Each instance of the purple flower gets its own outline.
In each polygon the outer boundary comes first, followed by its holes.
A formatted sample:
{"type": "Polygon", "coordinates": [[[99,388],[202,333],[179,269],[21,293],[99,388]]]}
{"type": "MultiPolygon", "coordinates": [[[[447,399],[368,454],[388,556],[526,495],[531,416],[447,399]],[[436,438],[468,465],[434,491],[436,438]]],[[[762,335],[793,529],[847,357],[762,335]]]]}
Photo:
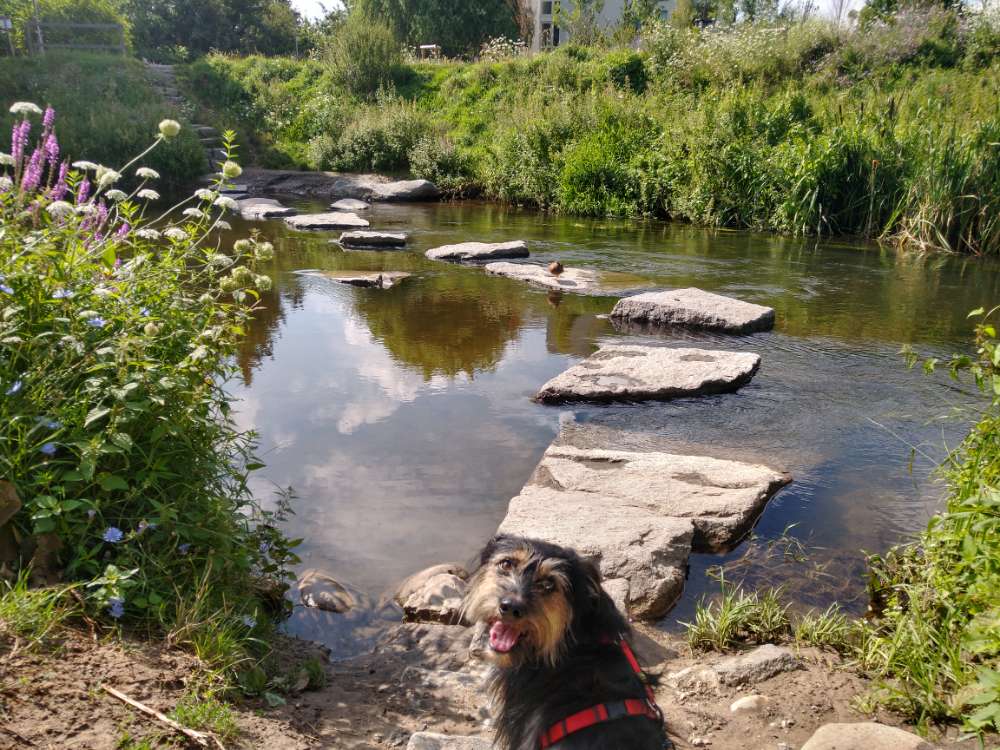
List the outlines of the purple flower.
{"type": "Polygon", "coordinates": [[[88,509],[86,513],[87,517],[92,520],[96,515],[97,511],[94,509],[88,509]]]}
{"type": "Polygon", "coordinates": [[[53,456],[57,451],[57,445],[53,442],[47,442],[39,449],[43,454],[49,456],[53,456]]]}
{"type": "Polygon", "coordinates": [[[130,227],[127,222],[123,222],[115,233],[116,237],[120,239],[124,239],[128,235],[130,231],[130,227]]]}
{"type": "Polygon", "coordinates": [[[108,612],[111,617],[115,619],[120,619],[124,614],[124,599],[117,597],[111,597],[108,601],[108,612]]]}
{"type": "Polygon", "coordinates": [[[23,383],[21,380],[17,380],[7,389],[6,394],[8,396],[14,395],[22,389],[23,383]]]}
{"type": "Polygon", "coordinates": [[[43,129],[47,131],[51,131],[54,125],[55,115],[55,110],[50,106],[46,108],[43,117],[43,129]]]}
{"type": "Polygon", "coordinates": [[[69,299],[74,296],[74,292],[64,289],[57,289],[52,295],[52,299],[69,299]]]}
{"type": "Polygon", "coordinates": [[[112,526],[106,529],[102,537],[103,541],[114,544],[120,542],[123,538],[124,534],[119,528],[112,526]]]}
{"type": "Polygon", "coordinates": [[[91,187],[89,180],[85,179],[79,184],[76,201],[78,205],[80,205],[86,202],[89,196],[91,187]]]}
{"type": "Polygon", "coordinates": [[[259,546],[259,550],[261,554],[267,554],[272,546],[266,541],[262,541],[259,546]]]}
{"type": "Polygon", "coordinates": [[[182,554],[186,555],[189,551],[191,547],[191,543],[183,543],[178,546],[178,551],[182,554]]]}
{"type": "Polygon", "coordinates": [[[60,166],[56,182],[52,189],[50,197],[54,201],[60,200],[64,199],[68,191],[68,187],[66,181],[66,177],[68,173],[69,166],[67,162],[63,162],[60,166]]]}
{"type": "Polygon", "coordinates": [[[147,317],[150,315],[150,311],[148,307],[144,307],[139,310],[141,316],[147,317]]]}
{"type": "Polygon", "coordinates": [[[96,328],[103,328],[106,324],[106,320],[99,316],[87,319],[86,324],[96,328]]]}
{"type": "Polygon", "coordinates": [[[256,626],[257,622],[255,618],[250,615],[244,615],[241,619],[242,623],[248,628],[252,629],[256,626]]]}
{"type": "Polygon", "coordinates": [[[43,147],[45,159],[46,162],[54,167],[58,162],[60,151],[60,147],[54,134],[50,134],[46,139],[43,147]]]}
{"type": "Polygon", "coordinates": [[[41,148],[36,148],[32,154],[27,167],[22,178],[21,187],[21,191],[25,193],[31,193],[35,191],[41,181],[44,163],[44,153],[41,148]]]}
{"type": "Polygon", "coordinates": [[[40,425],[53,430],[61,428],[63,424],[56,420],[50,419],[44,417],[40,417],[36,419],[36,424],[40,425]]]}
{"type": "Polygon", "coordinates": [[[97,223],[96,228],[99,229],[103,228],[108,219],[109,213],[108,208],[104,200],[102,199],[98,203],[97,223]]]}
{"type": "Polygon", "coordinates": [[[12,155],[15,165],[15,169],[20,166],[23,159],[24,152],[27,147],[31,126],[29,121],[25,119],[13,126],[12,135],[12,155]]]}
{"type": "Polygon", "coordinates": [[[13,294],[13,289],[8,285],[0,283],[0,291],[10,295],[13,294]]]}

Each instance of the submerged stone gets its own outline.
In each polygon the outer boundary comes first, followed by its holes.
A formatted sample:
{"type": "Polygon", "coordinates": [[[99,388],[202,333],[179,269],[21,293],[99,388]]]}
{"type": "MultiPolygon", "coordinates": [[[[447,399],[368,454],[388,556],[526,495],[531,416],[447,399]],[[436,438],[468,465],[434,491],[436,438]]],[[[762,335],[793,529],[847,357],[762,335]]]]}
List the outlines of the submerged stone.
{"type": "Polygon", "coordinates": [[[404,233],[369,231],[362,230],[342,233],[337,242],[344,247],[355,248],[384,248],[389,247],[393,248],[404,247],[408,239],[408,235],[404,233]]]}
{"type": "Polygon", "coordinates": [[[588,400],[593,401],[623,401],[660,400],[733,391],[750,381],[759,367],[760,358],[757,354],[739,352],[635,345],[610,345],[601,347],[596,353],[547,382],[536,394],[535,400],[546,403],[588,400]]]}
{"type": "Polygon", "coordinates": [[[358,598],[346,587],[328,575],[316,570],[307,570],[299,580],[297,586],[302,603],[306,606],[337,613],[347,613],[358,604],[358,598]]]}
{"type": "Polygon", "coordinates": [[[472,260],[483,260],[503,258],[517,258],[528,257],[530,253],[525,242],[521,240],[499,243],[468,242],[442,246],[428,250],[425,254],[427,258],[437,260],[467,261],[472,260]]]}
{"type": "Polygon", "coordinates": [[[246,220],[265,220],[275,218],[291,217],[298,213],[296,209],[284,206],[277,200],[265,198],[247,198],[237,201],[239,213],[246,220]]]}
{"type": "Polygon", "coordinates": [[[577,268],[564,268],[556,274],[547,267],[535,264],[523,263],[496,262],[487,264],[484,269],[487,273],[515,279],[546,289],[575,293],[590,294],[608,293],[641,287],[644,283],[641,278],[628,275],[577,268]]]}
{"type": "Polygon", "coordinates": [[[336,201],[330,205],[330,208],[339,211],[351,211],[366,210],[370,208],[370,204],[362,200],[351,198],[345,198],[336,201]]]}
{"type": "Polygon", "coordinates": [[[355,228],[364,228],[369,226],[369,222],[350,212],[328,212],[322,213],[291,216],[285,219],[287,225],[294,229],[305,230],[344,229],[355,228]]]}
{"type": "Polygon", "coordinates": [[[672,325],[740,333],[769,330],[773,327],[775,318],[774,309],[693,288],[644,293],[622,299],[615,306],[611,314],[612,321],[638,323],[650,325],[672,325]]]}
{"type": "Polygon", "coordinates": [[[328,279],[340,283],[355,286],[387,289],[392,287],[412,275],[406,272],[390,271],[374,271],[370,272],[360,271],[300,271],[299,275],[328,279]]]}

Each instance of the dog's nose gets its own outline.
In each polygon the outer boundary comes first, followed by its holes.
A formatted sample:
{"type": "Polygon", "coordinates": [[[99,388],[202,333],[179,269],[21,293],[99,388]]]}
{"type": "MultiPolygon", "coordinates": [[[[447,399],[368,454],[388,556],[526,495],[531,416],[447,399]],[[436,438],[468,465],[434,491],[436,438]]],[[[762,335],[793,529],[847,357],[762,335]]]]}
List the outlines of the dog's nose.
{"type": "Polygon", "coordinates": [[[523,613],[523,604],[516,600],[509,598],[505,598],[500,600],[499,606],[501,614],[513,616],[515,618],[520,618],[523,613]]]}

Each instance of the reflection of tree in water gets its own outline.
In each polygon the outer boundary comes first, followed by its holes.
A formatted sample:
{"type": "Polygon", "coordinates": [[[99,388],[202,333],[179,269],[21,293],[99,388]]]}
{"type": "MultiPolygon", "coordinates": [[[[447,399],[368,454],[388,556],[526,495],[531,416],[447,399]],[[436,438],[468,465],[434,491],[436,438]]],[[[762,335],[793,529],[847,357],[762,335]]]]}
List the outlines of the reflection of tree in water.
{"type": "Polygon", "coordinates": [[[452,377],[463,371],[472,378],[476,371],[492,369],[501,358],[508,342],[515,338],[522,324],[523,296],[516,287],[479,274],[463,273],[447,274],[409,279],[393,289],[374,294],[360,294],[355,297],[354,308],[367,324],[373,336],[382,342],[396,360],[420,370],[426,380],[439,373],[452,377]]]}
{"type": "Polygon", "coordinates": [[[251,385],[253,373],[264,359],[273,356],[273,346],[276,333],[286,319],[285,306],[290,303],[293,308],[301,306],[304,295],[300,284],[296,282],[289,283],[284,290],[284,299],[276,286],[269,291],[261,294],[260,306],[255,312],[247,333],[240,342],[237,352],[237,359],[245,386],[251,385]]]}
{"type": "Polygon", "coordinates": [[[608,313],[613,306],[614,299],[550,292],[546,298],[548,314],[546,337],[547,350],[552,353],[588,356],[593,353],[598,336],[611,330],[609,322],[595,316],[608,313]]]}

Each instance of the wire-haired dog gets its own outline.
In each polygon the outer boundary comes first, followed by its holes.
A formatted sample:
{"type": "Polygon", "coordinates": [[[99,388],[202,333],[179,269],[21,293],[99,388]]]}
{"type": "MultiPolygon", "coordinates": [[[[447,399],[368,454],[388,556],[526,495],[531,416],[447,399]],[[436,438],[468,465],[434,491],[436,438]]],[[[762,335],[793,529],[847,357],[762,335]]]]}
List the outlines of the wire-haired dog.
{"type": "Polygon", "coordinates": [[[661,714],[627,640],[631,629],[601,585],[599,568],[572,550],[539,541],[510,536],[496,536],[482,549],[480,566],[471,580],[462,609],[466,620],[489,628],[489,644],[484,656],[494,664],[490,685],[497,710],[495,746],[504,750],[537,750],[557,745],[559,750],[661,750],[672,747],[665,735],[661,714]]]}

